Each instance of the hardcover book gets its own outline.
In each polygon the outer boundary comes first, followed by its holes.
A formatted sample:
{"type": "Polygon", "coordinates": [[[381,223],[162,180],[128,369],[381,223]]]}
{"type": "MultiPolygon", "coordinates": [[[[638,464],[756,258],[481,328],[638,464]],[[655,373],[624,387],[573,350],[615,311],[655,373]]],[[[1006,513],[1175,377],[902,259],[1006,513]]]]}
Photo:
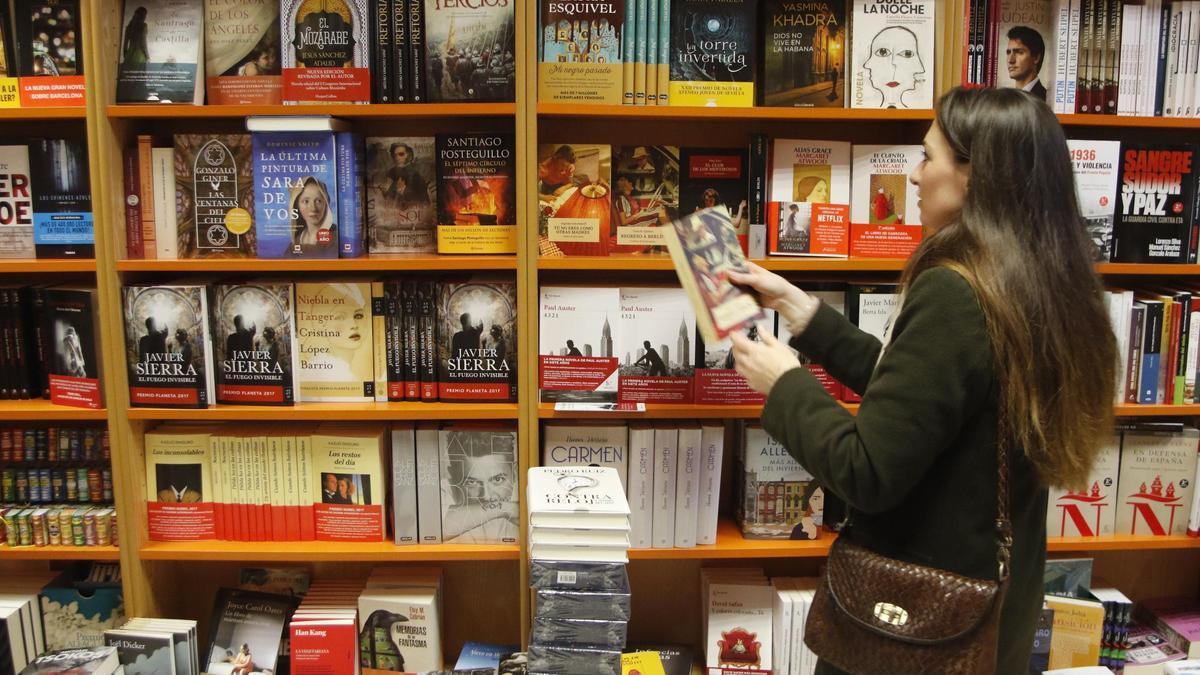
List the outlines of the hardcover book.
{"type": "Polygon", "coordinates": [[[437,250],[436,230],[437,220],[437,183],[435,171],[435,139],[431,137],[368,137],[367,142],[367,163],[366,208],[370,253],[429,253],[437,250]]]}
{"type": "Polygon", "coordinates": [[[0,258],[34,258],[36,254],[34,238],[34,215],[30,175],[29,147],[23,145],[0,145],[0,258]]]}
{"type": "Polygon", "coordinates": [[[781,444],[757,425],[745,428],[738,470],[735,474],[735,481],[740,483],[740,499],[736,505],[738,519],[744,537],[751,539],[784,539],[807,540],[820,538],[819,523],[823,515],[824,491],[804,468],[800,466],[781,444]]]}
{"type": "Polygon", "coordinates": [[[935,68],[935,0],[853,0],[851,56],[849,67],[848,96],[851,108],[886,109],[929,109],[933,107],[933,88],[935,68]]]}
{"type": "Polygon", "coordinates": [[[538,76],[539,99],[543,101],[603,105],[621,105],[623,100],[621,46],[626,38],[625,13],[626,1],[632,4],[635,0],[616,0],[604,3],[573,3],[542,0],[540,16],[541,37],[538,76]]]}
{"type": "Polygon", "coordinates": [[[33,234],[36,256],[40,258],[91,258],[95,257],[93,216],[86,145],[82,140],[68,139],[32,139],[30,143],[30,178],[32,185],[33,234]]]}
{"type": "Polygon", "coordinates": [[[680,153],[680,168],[681,174],[679,216],[684,216],[708,208],[724,206],[730,215],[733,226],[744,251],[748,244],[749,223],[748,200],[748,153],[747,149],[713,148],[709,149],[684,147],[680,153]]]}
{"type": "Polygon", "coordinates": [[[366,427],[327,424],[319,428],[312,436],[313,477],[320,489],[319,501],[313,503],[316,539],[326,541],[383,541],[386,536],[386,515],[384,509],[387,494],[384,463],[386,456],[385,430],[376,426],[366,427]]]}
{"type": "Polygon", "coordinates": [[[18,52],[15,59],[20,77],[41,76],[74,76],[83,74],[82,43],[80,39],[81,25],[78,1],[72,0],[42,0],[32,1],[22,0],[9,5],[16,10],[12,23],[15,29],[18,52]]]}
{"type": "Polygon", "coordinates": [[[211,435],[202,429],[167,428],[148,432],[145,437],[145,463],[147,498],[147,526],[150,539],[161,541],[190,541],[208,539],[216,537],[215,503],[225,501],[215,490],[211,435]]]}
{"type": "Polygon", "coordinates": [[[743,669],[754,669],[772,673],[772,632],[773,588],[765,583],[740,582],[731,579],[724,582],[713,582],[707,589],[706,620],[707,632],[705,649],[707,666],[716,671],[721,666],[738,668],[729,672],[739,672],[743,669]]]}
{"type": "Polygon", "coordinates": [[[1187,518],[1192,498],[1200,430],[1187,428],[1179,433],[1130,431],[1123,433],[1117,503],[1116,530],[1117,534],[1133,534],[1161,536],[1186,534],[1187,518]]]}
{"type": "Polygon", "coordinates": [[[515,40],[514,2],[503,0],[476,3],[457,0],[410,0],[415,3],[424,2],[425,74],[429,102],[470,101],[513,101],[515,96],[516,53],[515,40]]]}
{"type": "Polygon", "coordinates": [[[336,174],[338,211],[337,215],[338,231],[338,252],[341,258],[363,257],[367,252],[367,226],[364,207],[366,172],[366,155],[363,137],[351,132],[338,132],[335,137],[336,149],[336,174]]]}
{"type": "Polygon", "coordinates": [[[614,402],[617,396],[618,384],[618,359],[614,347],[614,328],[620,326],[620,292],[613,287],[542,286],[539,293],[539,386],[542,401],[581,401],[614,402]]]}
{"type": "Polygon", "coordinates": [[[763,5],[763,39],[759,98],[762,105],[770,107],[845,107],[846,55],[849,33],[846,10],[847,0],[824,0],[802,3],[779,0],[767,0],[763,5]]]}
{"type": "Polygon", "coordinates": [[[1124,143],[1121,148],[1118,185],[1120,190],[1113,228],[1115,243],[1113,261],[1140,263],[1183,263],[1195,261],[1195,248],[1192,244],[1192,234],[1196,226],[1194,197],[1196,188],[1195,148],[1189,145],[1165,145],[1150,143],[1124,143]]]}
{"type": "Polygon", "coordinates": [[[358,598],[359,638],[359,664],[365,670],[420,673],[439,672],[443,665],[439,614],[440,600],[437,589],[414,587],[368,589],[358,598]]]}
{"type": "Polygon", "coordinates": [[[612,225],[616,238],[610,246],[610,252],[631,253],[663,252],[662,226],[676,219],[679,214],[680,184],[680,149],[674,146],[615,146],[613,150],[613,175],[612,192],[613,200],[612,225]]]}
{"type": "Polygon", "coordinates": [[[1095,248],[1096,261],[1107,262],[1112,258],[1115,213],[1119,199],[1117,190],[1120,155],[1120,142],[1072,139],[1067,139],[1074,175],[1076,195],[1080,210],[1095,248]]]}
{"type": "Polygon", "coordinates": [[[617,355],[620,359],[618,400],[622,402],[654,402],[689,403],[693,401],[695,318],[691,303],[683,289],[667,287],[630,287],[620,289],[621,322],[617,336],[617,355]]]}
{"type": "Polygon", "coordinates": [[[471,544],[491,544],[516,543],[519,532],[519,508],[520,472],[518,468],[516,432],[497,428],[463,426],[443,428],[439,433],[441,485],[441,532],[444,543],[471,544]]]}
{"type": "Polygon", "coordinates": [[[282,97],[285,104],[310,103],[369,103],[371,93],[368,52],[370,43],[369,34],[370,18],[366,0],[325,0],[321,2],[306,0],[285,0],[281,3],[280,18],[282,41],[282,97]]]}
{"type": "Polygon", "coordinates": [[[298,377],[300,401],[366,402],[374,400],[373,327],[371,317],[371,291],[369,282],[304,282],[296,284],[296,324],[300,350],[298,377]]]}
{"type": "Polygon", "coordinates": [[[299,599],[291,596],[222,588],[218,592],[210,625],[212,636],[207,652],[205,672],[230,672],[240,664],[252,663],[257,672],[276,672],[276,662],[287,621],[299,603],[299,599]]]}
{"type": "Polygon", "coordinates": [[[175,286],[125,286],[123,292],[126,361],[128,369],[129,401],[132,407],[181,407],[204,408],[214,401],[213,358],[206,291],[204,286],[179,285],[175,286]]]}
{"type": "Polygon", "coordinates": [[[611,167],[611,147],[606,144],[541,144],[538,149],[538,171],[539,233],[545,242],[543,255],[607,255],[612,234],[611,167]]]}
{"type": "Polygon", "coordinates": [[[561,466],[580,466],[611,467],[617,471],[623,488],[627,487],[628,453],[628,429],[624,424],[600,425],[546,424],[543,431],[542,466],[552,467],[561,466]]]}
{"type": "Polygon", "coordinates": [[[202,3],[191,0],[148,0],[125,3],[124,21],[117,72],[116,103],[180,103],[201,105],[204,101],[203,61],[204,13],[202,3]]]}
{"type": "Polygon", "coordinates": [[[178,134],[174,136],[174,167],[178,258],[223,257],[252,257],[256,254],[254,220],[254,178],[251,157],[251,136],[247,134],[212,135],[178,134]]]}
{"type": "Polygon", "coordinates": [[[759,52],[756,43],[758,2],[750,0],[674,0],[671,4],[671,35],[668,97],[671,105],[735,107],[752,107],[755,102],[755,85],[756,61],[759,52]]]}
{"type": "Polygon", "coordinates": [[[549,528],[628,531],[630,510],[618,472],[610,467],[561,467],[537,467],[529,469],[528,506],[531,527],[549,528]]]}
{"type": "Polygon", "coordinates": [[[254,192],[254,223],[258,258],[338,258],[337,190],[334,134],[329,132],[252,133],[254,192]]]}
{"type": "Polygon", "coordinates": [[[1114,533],[1116,513],[1118,508],[1117,497],[1118,478],[1120,466],[1120,436],[1114,435],[1097,454],[1084,489],[1079,491],[1051,488],[1048,499],[1047,520],[1047,535],[1053,537],[1110,535],[1114,533]]]}
{"type": "Polygon", "coordinates": [[[465,281],[445,281],[439,284],[437,300],[437,393],[440,400],[517,401],[517,293],[515,280],[479,276],[465,281]]]}
{"type": "Polygon", "coordinates": [[[852,191],[850,219],[853,223],[920,225],[917,189],[908,179],[923,159],[923,150],[921,145],[853,145],[852,191]]]}
{"type": "Polygon", "coordinates": [[[51,402],[60,405],[97,409],[103,407],[103,398],[100,380],[103,375],[103,366],[97,344],[99,332],[99,304],[96,289],[91,289],[63,286],[45,289],[42,293],[45,302],[42,314],[42,331],[49,348],[47,367],[51,402]]]}
{"type": "Polygon", "coordinates": [[[299,370],[299,350],[296,331],[294,288],[292,283],[262,280],[240,284],[215,284],[210,287],[211,327],[214,338],[214,364],[216,387],[217,403],[272,405],[291,405],[295,400],[295,378],[299,370]]]}
{"type": "Polygon", "coordinates": [[[1053,100],[1047,94],[1055,85],[1057,42],[1055,2],[1029,2],[1025,0],[998,0],[1000,4],[996,25],[992,29],[996,32],[997,46],[997,55],[1005,58],[995,58],[996,71],[991,75],[996,86],[1020,88],[1040,99],[1053,104],[1053,100]]]}
{"type": "Polygon", "coordinates": [[[436,137],[437,163],[438,250],[442,253],[515,253],[516,246],[515,136],[510,133],[480,134],[443,134],[436,137]]]}
{"type": "Polygon", "coordinates": [[[282,89],[280,55],[280,3],[274,0],[205,0],[205,46],[207,103],[211,105],[277,105],[282,103],[282,89]]]}
{"type": "Polygon", "coordinates": [[[176,675],[174,653],[174,637],[168,633],[157,633],[120,629],[112,629],[104,632],[105,645],[115,647],[126,675],[176,675]]]}

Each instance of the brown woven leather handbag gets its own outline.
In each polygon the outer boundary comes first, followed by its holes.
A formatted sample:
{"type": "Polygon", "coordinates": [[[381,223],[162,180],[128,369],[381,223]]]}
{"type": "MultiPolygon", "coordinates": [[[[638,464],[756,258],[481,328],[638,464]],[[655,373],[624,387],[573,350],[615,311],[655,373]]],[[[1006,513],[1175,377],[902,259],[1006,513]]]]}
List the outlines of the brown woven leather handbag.
{"type": "Polygon", "coordinates": [[[805,627],[804,642],[822,659],[844,671],[857,675],[871,673],[931,673],[965,675],[993,673],[996,667],[999,619],[1007,582],[1012,541],[1008,505],[1008,466],[1005,442],[997,443],[999,478],[997,530],[999,581],[976,579],[888,557],[848,542],[844,532],[832,546],[822,583],[818,587],[805,627]]]}

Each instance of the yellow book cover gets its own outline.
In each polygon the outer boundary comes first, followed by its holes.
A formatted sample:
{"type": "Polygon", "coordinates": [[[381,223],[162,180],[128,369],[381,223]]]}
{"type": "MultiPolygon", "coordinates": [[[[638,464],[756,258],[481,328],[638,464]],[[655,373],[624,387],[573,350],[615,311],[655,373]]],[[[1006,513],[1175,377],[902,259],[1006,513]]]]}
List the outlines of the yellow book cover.
{"type": "Polygon", "coordinates": [[[649,651],[627,653],[621,654],[621,669],[622,675],[666,675],[660,657],[657,652],[649,651]]]}
{"type": "Polygon", "coordinates": [[[542,35],[541,58],[538,68],[538,98],[543,102],[618,105],[622,103],[624,71],[622,48],[626,39],[625,30],[626,2],[632,4],[635,0],[614,0],[603,3],[544,2],[540,14],[542,35]]]}
{"type": "Polygon", "coordinates": [[[378,402],[388,402],[387,344],[385,289],[384,282],[374,280],[371,284],[371,309],[373,342],[374,400],[378,402]]]}
{"type": "Polygon", "coordinates": [[[300,283],[296,285],[296,322],[300,348],[299,392],[301,401],[350,402],[374,402],[374,361],[370,282],[348,282],[300,283]]]}
{"type": "Polygon", "coordinates": [[[1095,666],[1099,660],[1105,610],[1100,602],[1048,595],[1044,598],[1046,606],[1054,610],[1048,670],[1084,666],[1095,666]]]}
{"type": "Polygon", "coordinates": [[[385,439],[386,429],[380,427],[327,424],[318,428],[312,439],[313,466],[312,475],[319,487],[319,499],[314,503],[315,539],[331,541],[381,541],[385,535],[385,439]]]}

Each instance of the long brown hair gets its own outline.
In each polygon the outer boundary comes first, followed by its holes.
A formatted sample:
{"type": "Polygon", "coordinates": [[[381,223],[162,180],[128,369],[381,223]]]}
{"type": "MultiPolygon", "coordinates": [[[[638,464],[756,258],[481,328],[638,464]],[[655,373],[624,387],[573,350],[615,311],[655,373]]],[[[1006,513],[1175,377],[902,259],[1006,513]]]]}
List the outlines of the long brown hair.
{"type": "Polygon", "coordinates": [[[902,284],[906,290],[922,271],[941,265],[958,271],[973,286],[985,316],[999,385],[1001,429],[1015,446],[1023,448],[1044,484],[1076,488],[1085,482],[1096,452],[1112,433],[1117,350],[1099,279],[1092,265],[1094,249],[1079,210],[1066,140],[1056,117],[1046,104],[1017,89],[954,89],[941,98],[936,113],[936,123],[960,163],[969,164],[968,188],[962,210],[955,220],[923,241],[905,269],[902,284]]]}

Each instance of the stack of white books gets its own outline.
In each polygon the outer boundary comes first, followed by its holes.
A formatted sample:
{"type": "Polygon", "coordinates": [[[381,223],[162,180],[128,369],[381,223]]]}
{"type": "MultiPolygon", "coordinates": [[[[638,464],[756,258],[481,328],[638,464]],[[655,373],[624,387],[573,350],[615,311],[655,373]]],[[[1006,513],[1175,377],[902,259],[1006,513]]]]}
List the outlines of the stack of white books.
{"type": "Polygon", "coordinates": [[[627,563],[630,543],[630,510],[618,471],[610,467],[580,466],[531,467],[528,479],[529,527],[530,557],[536,560],[552,560],[627,563]]]}

